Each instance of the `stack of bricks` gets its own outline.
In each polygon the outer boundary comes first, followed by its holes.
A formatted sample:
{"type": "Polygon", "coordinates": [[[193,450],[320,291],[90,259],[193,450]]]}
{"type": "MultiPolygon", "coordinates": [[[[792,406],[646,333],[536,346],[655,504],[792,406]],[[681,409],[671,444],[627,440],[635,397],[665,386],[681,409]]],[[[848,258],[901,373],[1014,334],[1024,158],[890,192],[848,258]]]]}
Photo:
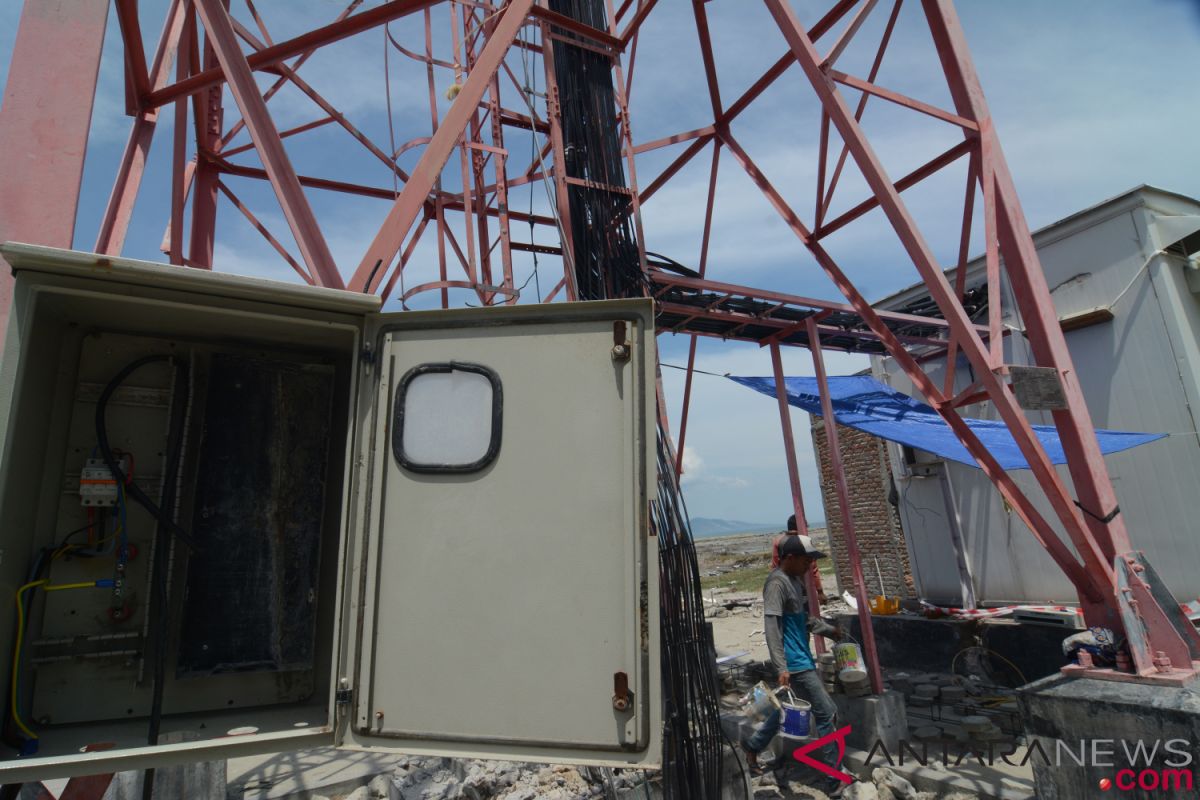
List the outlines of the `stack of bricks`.
{"type": "MultiPolygon", "coordinates": [[[[837,429],[851,510],[868,596],[881,594],[878,574],[882,573],[884,594],[891,597],[911,598],[915,596],[908,552],[898,510],[888,501],[893,489],[892,473],[884,441],[868,434],[839,425],[837,429]]],[[[855,591],[833,471],[831,467],[823,420],[813,415],[811,432],[819,463],[822,492],[832,557],[835,565],[839,591],[855,591]]]]}

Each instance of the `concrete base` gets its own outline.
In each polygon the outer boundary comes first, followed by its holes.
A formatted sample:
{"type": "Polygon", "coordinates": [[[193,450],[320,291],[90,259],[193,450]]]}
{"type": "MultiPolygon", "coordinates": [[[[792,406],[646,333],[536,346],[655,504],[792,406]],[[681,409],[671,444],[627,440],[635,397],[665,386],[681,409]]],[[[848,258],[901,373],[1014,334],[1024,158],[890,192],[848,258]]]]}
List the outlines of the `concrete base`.
{"type": "MultiPolygon", "coordinates": [[[[872,625],[881,663],[885,669],[912,672],[949,673],[955,656],[960,650],[979,644],[1014,663],[1028,682],[1057,673],[1065,662],[1061,649],[1062,640],[1078,631],[1061,627],[1028,623],[1018,623],[1004,619],[974,620],[934,619],[908,615],[872,616],[872,625]]],[[[839,615],[839,622],[858,642],[862,640],[861,629],[857,615],[839,615]]],[[[1003,665],[997,665],[997,669],[1003,672],[1003,665]]]]}
{"type": "Polygon", "coordinates": [[[880,739],[890,752],[897,752],[900,740],[909,736],[904,696],[900,692],[888,691],[879,696],[853,697],[835,693],[831,696],[838,709],[837,726],[851,725],[852,729],[846,740],[849,746],[868,751],[880,739]]]}
{"type": "Polygon", "coordinates": [[[1030,748],[1040,748],[1045,758],[1036,753],[1031,757],[1038,796],[1046,800],[1084,800],[1101,796],[1106,788],[1122,797],[1195,797],[1200,781],[1200,681],[1182,688],[1115,682],[1077,677],[1053,676],[1026,686],[1018,695],[1030,748]]]}

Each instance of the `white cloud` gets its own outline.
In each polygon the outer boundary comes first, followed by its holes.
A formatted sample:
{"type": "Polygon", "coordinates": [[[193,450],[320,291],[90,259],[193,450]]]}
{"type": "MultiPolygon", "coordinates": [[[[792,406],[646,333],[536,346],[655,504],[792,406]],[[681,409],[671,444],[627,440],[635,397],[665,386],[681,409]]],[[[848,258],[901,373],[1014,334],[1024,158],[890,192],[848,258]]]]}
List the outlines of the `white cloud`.
{"type": "Polygon", "coordinates": [[[742,478],[719,476],[712,478],[713,482],[720,486],[725,488],[740,489],[746,488],[750,486],[750,482],[742,478]]]}
{"type": "Polygon", "coordinates": [[[681,485],[687,485],[693,483],[702,476],[704,462],[697,452],[695,448],[689,445],[685,445],[682,455],[681,464],[683,474],[681,480],[681,485]]]}

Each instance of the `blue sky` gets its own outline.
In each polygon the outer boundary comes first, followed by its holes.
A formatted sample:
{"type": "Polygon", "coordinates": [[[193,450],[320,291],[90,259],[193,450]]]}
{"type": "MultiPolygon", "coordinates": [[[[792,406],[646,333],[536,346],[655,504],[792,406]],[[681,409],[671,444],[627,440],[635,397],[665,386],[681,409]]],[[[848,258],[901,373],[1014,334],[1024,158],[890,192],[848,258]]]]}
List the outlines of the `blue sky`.
{"type": "MultiPolygon", "coordinates": [[[[1194,143],[1200,126],[1200,4],[1193,0],[1054,0],[962,0],[956,5],[1031,227],[1037,228],[1144,182],[1193,196],[1200,196],[1200,156],[1194,143]]],[[[771,401],[721,378],[697,375],[689,427],[685,489],[692,515],[781,523],[790,505],[777,411],[771,401]]],[[[708,275],[716,279],[837,300],[836,291],[729,156],[723,153],[708,275]]],[[[635,142],[641,142],[711,123],[689,2],[662,0],[646,22],[635,65],[631,107],[635,142]]],[[[734,134],[804,219],[812,219],[819,111],[795,66],[733,125],[734,134]]],[[[381,30],[333,45],[309,61],[300,73],[382,148],[389,139],[381,30]]],[[[74,246],[90,250],[129,124],[123,113],[122,54],[111,14],[74,246]]],[[[786,47],[762,5],[752,0],[707,2],[724,103],[730,104],[786,47]]],[[[710,156],[707,150],[643,208],[647,248],[696,266],[710,156]]],[[[878,299],[917,280],[889,229],[877,212],[828,240],[833,254],[869,298],[878,299]]],[[[890,175],[901,175],[955,143],[950,127],[876,99],[870,102],[863,123],[890,175]]],[[[877,83],[931,103],[950,107],[918,2],[907,0],[877,83]]],[[[389,172],[333,124],[287,142],[298,172],[391,187],[389,172]]],[[[344,274],[357,263],[388,207],[385,202],[310,191],[310,199],[344,274]]],[[[157,260],[166,221],[171,116],[162,115],[125,255],[157,260]]],[[[965,172],[952,168],[904,196],[939,258],[948,264],[954,257],[965,172]]],[[[295,276],[222,198],[216,264],[220,270],[293,280],[295,276]]],[[[390,58],[392,125],[397,143],[429,133],[424,72],[392,51],[390,58]]],[[[343,6],[333,0],[262,0],[256,3],[276,41],[332,19],[343,6]]],[[[770,375],[769,354],[753,345],[701,339],[697,367],[717,374],[770,375]]],[[[838,68],[864,77],[891,3],[883,0],[838,63],[838,68]]],[[[297,252],[267,185],[231,177],[228,183],[285,244],[297,252]]],[[[822,518],[806,415],[796,414],[794,424],[810,519],[822,518]]],[[[285,128],[317,118],[321,113],[299,92],[287,88],[270,103],[278,125],[285,128]]],[[[5,80],[21,3],[0,3],[0,81],[5,80]]],[[[141,0],[141,21],[151,53],[163,18],[163,0],[141,0]]],[[[834,202],[834,214],[866,196],[860,177],[849,167],[834,202]]],[[[436,261],[431,239],[417,248],[407,285],[431,278],[436,261]]],[[[667,149],[639,158],[636,167],[643,187],[678,150],[667,149]]],[[[545,213],[549,204],[541,185],[514,191],[512,205],[545,213]]],[[[687,339],[662,336],[659,345],[664,363],[685,364],[687,339]]],[[[672,424],[678,423],[683,374],[664,370],[672,424]]],[[[830,373],[845,374],[867,366],[863,357],[830,353],[830,373]]],[[[807,350],[784,353],[788,374],[813,374],[807,350]]],[[[392,34],[410,47],[420,40],[416,19],[393,25],[392,34]]],[[[530,142],[511,132],[506,144],[522,169],[529,157],[530,142]]],[[[826,3],[794,2],[799,18],[810,24],[826,3]]],[[[532,277],[532,260],[514,257],[518,285],[532,277]]],[[[543,257],[537,281],[543,292],[557,279],[543,257]]],[[[519,79],[527,66],[513,53],[507,63],[519,79]]],[[[241,0],[233,0],[234,14],[251,24],[241,0]]],[[[551,231],[538,231],[536,241],[555,245],[551,231]]],[[[446,185],[457,185],[456,160],[452,160],[446,185]]],[[[452,80],[444,71],[437,78],[439,95],[452,80]]],[[[410,168],[421,151],[417,147],[401,159],[410,168]]],[[[226,126],[237,116],[227,94],[226,126]]],[[[412,307],[426,306],[430,298],[418,296],[412,307]]],[[[449,40],[436,55],[450,57],[449,40]]]]}

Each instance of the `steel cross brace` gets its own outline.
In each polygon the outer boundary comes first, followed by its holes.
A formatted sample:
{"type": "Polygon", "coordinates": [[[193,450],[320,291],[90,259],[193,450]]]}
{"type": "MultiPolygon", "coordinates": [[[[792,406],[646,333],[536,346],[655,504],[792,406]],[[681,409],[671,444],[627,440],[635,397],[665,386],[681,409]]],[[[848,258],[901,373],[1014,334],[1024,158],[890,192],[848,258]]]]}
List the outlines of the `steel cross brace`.
{"type": "Polygon", "coordinates": [[[384,267],[392,262],[424,205],[428,196],[493,78],[533,5],[533,0],[512,0],[493,30],[475,65],[450,109],[438,127],[411,176],[357,268],[348,288],[355,291],[374,292],[383,278],[384,267]]]}
{"type": "Polygon", "coordinates": [[[322,234],[257,85],[250,65],[237,43],[237,36],[227,10],[220,0],[193,0],[207,30],[206,42],[210,43],[229,83],[229,87],[257,149],[308,270],[321,285],[334,288],[344,288],[340,274],[322,234]]]}
{"type": "MultiPolygon", "coordinates": [[[[983,391],[996,405],[1082,560],[1081,564],[986,453],[921,368],[888,333],[878,332],[901,366],[952,427],[1008,500],[1016,499],[1019,514],[1076,585],[1089,623],[1122,630],[1115,590],[1114,550],[1128,551],[1128,537],[1119,514],[1100,516],[1117,505],[1112,489],[1045,281],[952,7],[948,0],[925,0],[924,8],[954,99],[958,118],[978,129],[985,217],[988,223],[989,277],[998,278],[999,258],[1003,257],[1031,338],[1038,364],[1057,368],[1068,401],[1066,409],[1053,414],[1068,455],[1068,463],[1079,504],[1093,513],[1085,518],[1051,464],[1003,376],[995,309],[991,323],[991,348],[983,343],[884,169],[862,129],[839,92],[834,77],[785,0],[764,0],[798,62],[948,323],[957,346],[976,370],[983,391]]],[[[746,157],[741,159],[783,216],[854,305],[866,305],[859,294],[761,176],[746,157]]],[[[1157,651],[1149,640],[1165,637],[1161,625],[1127,631],[1138,673],[1154,668],[1144,654],[1157,651]]]]}

